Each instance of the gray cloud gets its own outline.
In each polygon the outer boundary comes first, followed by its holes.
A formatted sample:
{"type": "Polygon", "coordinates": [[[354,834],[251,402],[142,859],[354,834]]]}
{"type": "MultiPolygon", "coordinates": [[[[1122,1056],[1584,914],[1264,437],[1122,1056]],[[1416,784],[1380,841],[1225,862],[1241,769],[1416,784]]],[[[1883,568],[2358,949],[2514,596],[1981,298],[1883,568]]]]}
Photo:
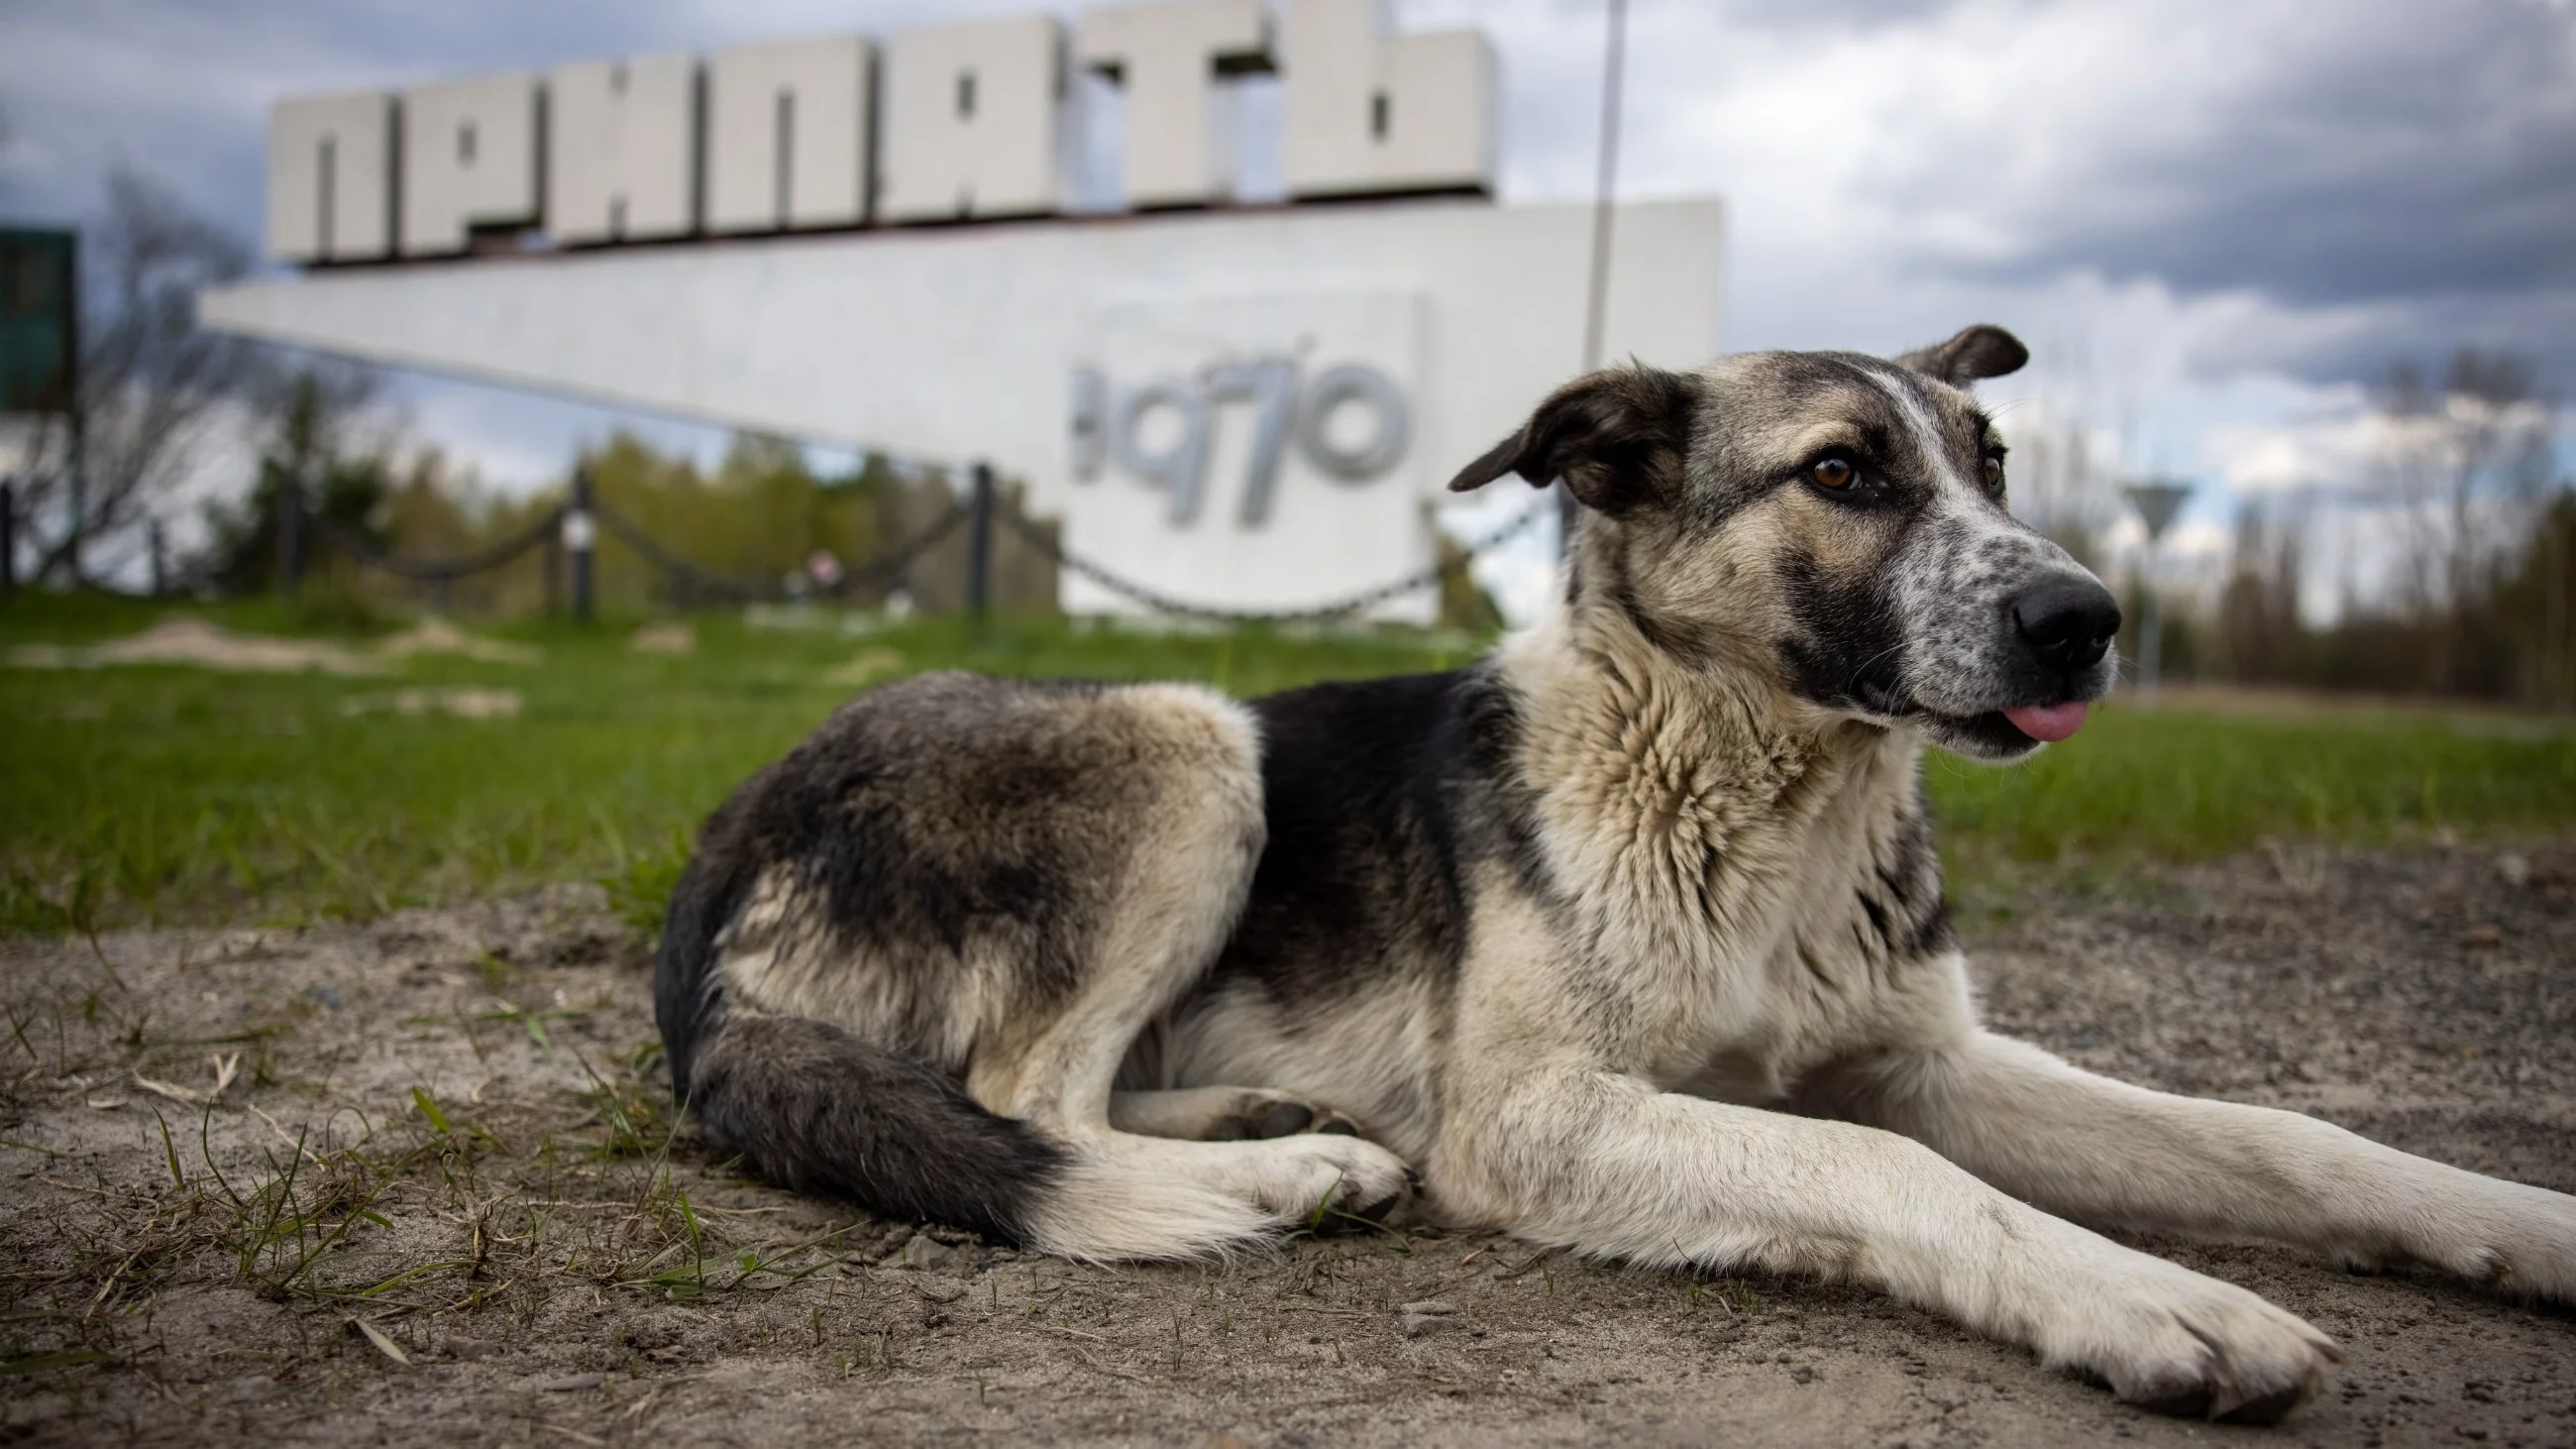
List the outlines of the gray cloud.
{"type": "MultiPolygon", "coordinates": [[[[2320,42],[2293,62],[2261,65],[2258,82],[2204,93],[2215,109],[2186,145],[2125,151],[2113,137],[2083,185],[2067,185],[2019,218],[2028,234],[2009,271],[2088,265],[2112,275],[2154,276],[2185,290],[2251,289],[2294,305],[2374,302],[2429,293],[2495,293],[2576,286],[2576,40],[2569,13],[2520,0],[2457,0],[2439,10],[2343,5],[2313,12],[2320,42]],[[2132,209],[2128,197],[2152,198],[2150,208],[2132,209]]],[[[1974,176],[1917,177],[1910,194],[1925,199],[1936,179],[1974,185],[1974,176]]],[[[2177,101],[2200,100],[2178,85],[2177,101]]]]}

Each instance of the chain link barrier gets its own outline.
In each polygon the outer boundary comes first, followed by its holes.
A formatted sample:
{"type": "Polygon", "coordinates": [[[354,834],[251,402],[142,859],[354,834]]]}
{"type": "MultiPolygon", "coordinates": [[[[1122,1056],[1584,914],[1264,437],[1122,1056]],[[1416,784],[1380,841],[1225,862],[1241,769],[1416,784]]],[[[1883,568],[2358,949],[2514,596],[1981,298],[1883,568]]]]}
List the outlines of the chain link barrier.
{"type": "Polygon", "coordinates": [[[666,574],[685,582],[689,589],[728,597],[745,602],[767,601],[776,591],[775,582],[765,576],[748,578],[716,572],[696,564],[664,546],[595,496],[590,503],[589,514],[604,532],[614,536],[647,561],[663,570],[666,574]]]}
{"type": "MultiPolygon", "coordinates": [[[[340,521],[309,510],[302,520],[316,535],[362,564],[416,583],[446,584],[502,565],[559,537],[571,509],[559,504],[519,532],[475,551],[443,558],[409,558],[394,554],[340,521]]],[[[613,535],[652,565],[683,582],[688,589],[750,602],[768,601],[786,593],[782,586],[768,577],[749,578],[712,571],[673,551],[599,499],[594,499],[588,512],[602,530],[613,535]]],[[[893,582],[965,521],[970,510],[959,504],[916,534],[873,557],[849,567],[819,594],[838,597],[872,584],[893,582]]]]}
{"type": "MultiPolygon", "coordinates": [[[[1543,500],[1446,559],[1356,594],[1315,606],[1287,610],[1227,609],[1176,598],[1063,547],[1048,530],[1014,510],[996,510],[1000,521],[1054,564],[1146,609],[1169,616],[1223,624],[1288,624],[1326,621],[1361,614],[1416,591],[1437,586],[1477,558],[1530,529],[1553,505],[1543,500]]],[[[572,509],[558,504],[518,533],[472,552],[439,559],[406,558],[392,553],[343,523],[311,511],[303,519],[315,534],[365,565],[416,582],[443,584],[499,566],[560,536],[572,509]]],[[[705,568],[669,548],[603,501],[593,497],[587,512],[600,528],[690,590],[746,602],[767,602],[787,592],[775,579],[728,574],[705,568]]],[[[974,509],[959,503],[909,538],[845,570],[817,594],[837,598],[864,587],[889,585],[968,520],[974,509]]]]}
{"type": "Polygon", "coordinates": [[[443,584],[500,566],[558,535],[565,510],[558,504],[518,533],[469,553],[438,559],[406,558],[390,553],[356,530],[319,512],[307,511],[303,520],[317,535],[366,565],[415,582],[443,584]]]}
{"type": "MultiPolygon", "coordinates": [[[[590,511],[602,527],[654,565],[685,582],[688,588],[722,594],[747,602],[765,602],[786,592],[774,580],[724,574],[703,568],[666,547],[601,500],[593,499],[590,511]]],[[[819,595],[837,597],[874,583],[891,583],[965,521],[970,510],[959,504],[916,534],[867,560],[846,567],[832,583],[815,590],[819,595]]]]}
{"type": "Polygon", "coordinates": [[[1474,559],[1530,529],[1555,504],[1544,499],[1509,522],[1466,545],[1459,554],[1412,573],[1345,598],[1317,606],[1291,610],[1233,610],[1181,600],[1123,576],[1090,559],[1065,549],[1038,526],[1015,514],[1004,520],[1030,545],[1054,560],[1060,568],[1084,577],[1112,593],[1147,608],[1171,616],[1228,624],[1273,624],[1319,622],[1358,614],[1421,589],[1438,586],[1452,571],[1463,571],[1474,559]]]}

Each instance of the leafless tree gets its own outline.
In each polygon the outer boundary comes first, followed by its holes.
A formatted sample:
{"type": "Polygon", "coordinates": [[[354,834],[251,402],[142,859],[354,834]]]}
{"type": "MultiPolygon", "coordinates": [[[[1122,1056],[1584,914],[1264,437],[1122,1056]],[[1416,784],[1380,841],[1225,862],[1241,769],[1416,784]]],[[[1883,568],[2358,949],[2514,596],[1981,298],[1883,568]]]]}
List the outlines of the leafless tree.
{"type": "Polygon", "coordinates": [[[2104,458],[2100,440],[2106,394],[2119,395],[2123,389],[2102,387],[2100,363],[2089,335],[2079,331],[2072,337],[2043,344],[2041,373],[2047,380],[2044,395],[2032,409],[2008,412],[2004,420],[2014,450],[2010,465],[2012,512],[2092,568],[2108,564],[2105,536],[2121,515],[2118,460],[2104,458]]]}
{"type": "Polygon", "coordinates": [[[245,275],[252,261],[243,240],[193,211],[168,187],[122,169],[109,178],[105,215],[85,250],[76,418],[50,420],[36,431],[23,464],[22,511],[32,538],[35,577],[67,578],[87,564],[83,549],[128,535],[166,501],[221,417],[223,405],[259,383],[267,361],[252,344],[198,328],[194,301],[199,289],[245,275]],[[71,517],[77,467],[78,519],[71,517]]]}
{"type": "Polygon", "coordinates": [[[2104,564],[2104,535],[2118,516],[2114,474],[2096,455],[2095,444],[2080,420],[2049,417],[2018,429],[2011,466],[2011,495],[2014,514],[2091,568],[2104,564]]]}
{"type": "Polygon", "coordinates": [[[2433,678],[2437,688],[2452,688],[2468,612],[2493,593],[2501,572],[2516,555],[2545,497],[2551,476],[2554,409],[2538,388],[2531,363],[2513,354],[2461,349],[2436,380],[2410,360],[2392,365],[2374,400],[2382,422],[2374,469],[2378,491],[2395,509],[2407,532],[2401,543],[2401,605],[2420,624],[2447,620],[2459,627],[2434,629],[2433,678]]]}

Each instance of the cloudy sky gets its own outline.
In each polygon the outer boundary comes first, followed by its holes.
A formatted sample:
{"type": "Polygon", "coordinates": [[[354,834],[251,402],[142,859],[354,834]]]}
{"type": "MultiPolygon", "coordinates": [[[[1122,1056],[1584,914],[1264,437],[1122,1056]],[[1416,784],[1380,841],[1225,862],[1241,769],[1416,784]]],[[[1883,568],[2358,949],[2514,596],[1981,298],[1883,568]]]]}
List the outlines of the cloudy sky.
{"type": "MultiPolygon", "coordinates": [[[[2529,353],[2560,395],[2576,393],[2576,6],[2565,0],[1634,0],[1622,191],[1627,196],[1724,195],[1731,207],[1726,346],[1900,348],[1984,319],[2015,327],[2040,354],[2032,371],[1988,388],[2030,414],[2079,420],[2115,465],[2213,484],[2192,517],[2206,546],[2231,499],[2347,474],[2365,385],[2401,356],[2433,361],[2464,344],[2529,353]]],[[[285,94],[541,67],[564,60],[1028,11],[1036,0],[669,0],[528,5],[500,0],[12,0],[0,20],[0,215],[75,220],[94,211],[106,170],[120,161],[172,183],[203,208],[256,233],[267,102],[285,94]]],[[[1481,26],[1503,58],[1505,200],[1578,199],[1591,188],[1602,22],[1601,0],[1398,0],[1402,27],[1481,26]]],[[[616,415],[459,384],[421,380],[405,390],[415,429],[505,484],[544,478],[616,415]]]]}

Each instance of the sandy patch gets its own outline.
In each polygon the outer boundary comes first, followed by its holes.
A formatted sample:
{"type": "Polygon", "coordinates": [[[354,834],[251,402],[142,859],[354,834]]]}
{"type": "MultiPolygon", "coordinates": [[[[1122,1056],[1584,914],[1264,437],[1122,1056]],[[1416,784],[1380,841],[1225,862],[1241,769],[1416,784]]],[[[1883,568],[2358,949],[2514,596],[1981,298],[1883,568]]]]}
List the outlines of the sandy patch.
{"type": "Polygon", "coordinates": [[[431,615],[411,628],[378,640],[374,651],[390,658],[405,658],[418,654],[450,654],[486,662],[533,666],[543,660],[543,651],[539,647],[469,634],[443,618],[431,615]]]}
{"type": "Polygon", "coordinates": [[[638,629],[630,636],[629,647],[633,652],[674,656],[685,656],[695,653],[697,638],[694,628],[685,622],[668,621],[647,625],[638,629]]]}
{"type": "Polygon", "coordinates": [[[416,689],[345,698],[340,705],[341,714],[352,717],[381,713],[412,717],[437,714],[472,720],[514,719],[520,712],[523,701],[517,690],[476,688],[416,689]]]}
{"type": "Polygon", "coordinates": [[[198,617],[167,618],[134,635],[93,646],[24,645],[7,651],[6,663],[26,668],[92,668],[120,665],[180,665],[239,672],[321,672],[345,675],[370,675],[388,673],[396,662],[421,654],[452,654],[487,662],[528,665],[542,661],[542,649],[469,634],[434,616],[362,650],[340,642],[234,632],[198,617]]]}
{"type": "Polygon", "coordinates": [[[334,642],[231,632],[200,618],[168,618],[134,635],[89,647],[29,645],[12,648],[6,658],[13,666],[37,668],[92,668],[117,665],[182,665],[238,672],[322,672],[347,675],[387,673],[388,663],[334,642]]]}
{"type": "Polygon", "coordinates": [[[860,651],[849,660],[825,673],[824,682],[840,687],[859,688],[899,671],[905,667],[905,660],[899,652],[887,647],[871,647],[860,651]]]}

